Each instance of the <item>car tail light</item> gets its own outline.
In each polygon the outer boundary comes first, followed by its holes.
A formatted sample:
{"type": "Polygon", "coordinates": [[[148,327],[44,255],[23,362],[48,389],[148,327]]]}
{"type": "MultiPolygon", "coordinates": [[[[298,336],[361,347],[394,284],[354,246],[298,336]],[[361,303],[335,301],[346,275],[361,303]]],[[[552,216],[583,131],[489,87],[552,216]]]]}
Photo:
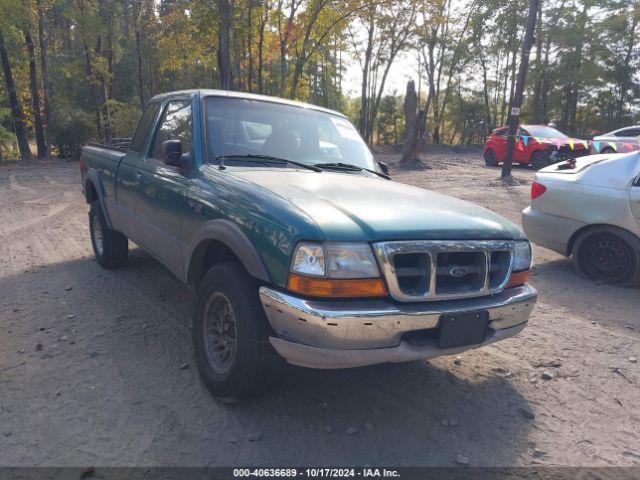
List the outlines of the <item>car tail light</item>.
{"type": "Polygon", "coordinates": [[[546,192],[547,188],[543,185],[539,183],[535,182],[533,182],[531,186],[531,200],[535,199],[539,197],[546,192]]]}

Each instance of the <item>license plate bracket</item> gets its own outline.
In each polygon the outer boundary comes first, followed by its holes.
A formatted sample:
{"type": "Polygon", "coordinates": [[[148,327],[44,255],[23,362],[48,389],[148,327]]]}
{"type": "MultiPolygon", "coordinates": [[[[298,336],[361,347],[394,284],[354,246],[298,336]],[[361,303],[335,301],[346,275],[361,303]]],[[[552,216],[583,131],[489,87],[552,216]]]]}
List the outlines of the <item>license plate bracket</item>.
{"type": "Polygon", "coordinates": [[[486,338],[488,330],[489,320],[489,315],[487,311],[470,312],[451,314],[443,314],[440,319],[439,326],[439,347],[443,349],[474,345],[482,343],[486,338]]]}

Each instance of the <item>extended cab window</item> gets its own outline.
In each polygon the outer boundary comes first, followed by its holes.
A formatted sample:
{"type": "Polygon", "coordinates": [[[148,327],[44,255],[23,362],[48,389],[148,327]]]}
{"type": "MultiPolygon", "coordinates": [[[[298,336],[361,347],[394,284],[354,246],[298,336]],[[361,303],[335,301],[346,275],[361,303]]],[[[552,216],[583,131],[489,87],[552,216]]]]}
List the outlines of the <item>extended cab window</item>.
{"type": "Polygon", "coordinates": [[[147,106],[135,132],[130,145],[130,150],[137,152],[141,152],[144,148],[145,140],[158,111],[158,105],[154,103],[147,106]]]}
{"type": "Polygon", "coordinates": [[[154,142],[152,153],[152,158],[159,158],[160,146],[165,140],[181,140],[182,144],[182,152],[187,152],[191,150],[192,144],[192,115],[191,102],[187,100],[180,100],[178,101],[172,101],[168,103],[164,111],[154,142]]]}

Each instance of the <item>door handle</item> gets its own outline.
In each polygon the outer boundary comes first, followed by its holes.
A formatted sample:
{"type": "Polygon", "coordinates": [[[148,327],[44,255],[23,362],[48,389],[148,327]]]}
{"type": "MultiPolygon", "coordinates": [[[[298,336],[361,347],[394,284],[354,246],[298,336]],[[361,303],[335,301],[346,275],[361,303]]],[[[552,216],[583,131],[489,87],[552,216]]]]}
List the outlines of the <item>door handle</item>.
{"type": "Polygon", "coordinates": [[[140,172],[136,172],[134,175],[135,183],[137,186],[141,185],[142,175],[140,172]]]}

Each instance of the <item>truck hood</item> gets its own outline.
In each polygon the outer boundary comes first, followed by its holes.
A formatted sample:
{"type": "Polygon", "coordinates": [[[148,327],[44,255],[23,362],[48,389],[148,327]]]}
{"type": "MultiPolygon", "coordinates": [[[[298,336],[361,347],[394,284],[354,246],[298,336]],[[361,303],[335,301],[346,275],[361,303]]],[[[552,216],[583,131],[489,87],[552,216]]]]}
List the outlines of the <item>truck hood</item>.
{"type": "Polygon", "coordinates": [[[467,239],[517,239],[524,238],[521,230],[502,216],[474,204],[445,195],[395,182],[359,174],[305,171],[263,168],[226,170],[236,177],[252,183],[288,201],[320,227],[327,241],[368,241],[434,239],[446,240],[467,239]]]}

